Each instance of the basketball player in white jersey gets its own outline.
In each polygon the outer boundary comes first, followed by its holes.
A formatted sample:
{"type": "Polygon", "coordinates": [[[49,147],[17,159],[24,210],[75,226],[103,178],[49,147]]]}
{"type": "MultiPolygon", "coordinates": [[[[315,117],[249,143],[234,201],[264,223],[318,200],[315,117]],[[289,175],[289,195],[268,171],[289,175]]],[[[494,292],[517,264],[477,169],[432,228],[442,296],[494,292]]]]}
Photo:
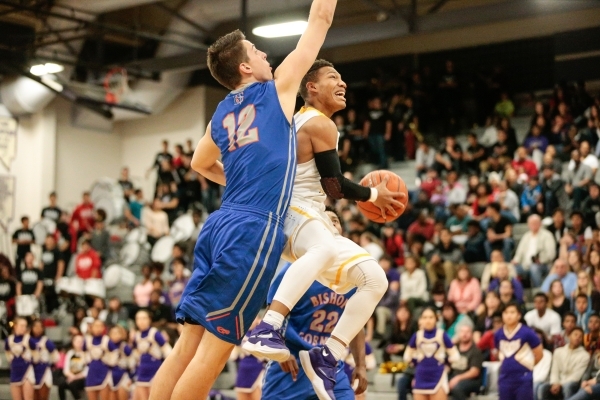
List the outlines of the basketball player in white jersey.
{"type": "Polygon", "coordinates": [[[331,118],[334,113],[345,108],[345,97],[346,85],[331,63],[318,59],[301,82],[300,93],[306,104],[294,118],[297,130],[297,154],[298,164],[291,203],[285,220],[284,231],[289,240],[282,257],[293,263],[286,273],[262,322],[252,331],[243,347],[254,355],[282,362],[287,360],[290,354],[279,331],[286,316],[315,280],[339,293],[346,293],[356,286],[357,291],[350,299],[339,321],[326,321],[326,328],[334,330],[324,346],[300,353],[300,360],[320,400],[333,400],[337,362],[345,355],[346,347],[367,322],[388,287],[386,275],[376,261],[364,250],[347,238],[341,243],[334,238],[337,231],[325,212],[325,201],[327,195],[335,199],[343,198],[360,201],[371,201],[381,209],[383,215],[387,209],[395,215],[394,206],[402,208],[402,204],[396,199],[402,197],[401,193],[390,192],[386,187],[387,179],[375,188],[367,188],[352,182],[343,177],[337,152],[338,132],[331,118]]]}

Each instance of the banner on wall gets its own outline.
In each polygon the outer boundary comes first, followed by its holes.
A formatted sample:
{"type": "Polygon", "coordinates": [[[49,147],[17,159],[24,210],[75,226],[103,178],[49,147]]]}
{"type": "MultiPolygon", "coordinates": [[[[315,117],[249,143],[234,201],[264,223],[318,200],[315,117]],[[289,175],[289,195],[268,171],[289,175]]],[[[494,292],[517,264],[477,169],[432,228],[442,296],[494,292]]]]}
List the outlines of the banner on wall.
{"type": "Polygon", "coordinates": [[[11,222],[14,217],[15,193],[15,177],[10,175],[0,175],[0,227],[6,232],[8,228],[8,224],[11,222]]]}
{"type": "Polygon", "coordinates": [[[0,116],[0,160],[5,166],[7,170],[10,170],[10,166],[16,155],[16,146],[17,130],[18,124],[15,118],[0,116]]]}

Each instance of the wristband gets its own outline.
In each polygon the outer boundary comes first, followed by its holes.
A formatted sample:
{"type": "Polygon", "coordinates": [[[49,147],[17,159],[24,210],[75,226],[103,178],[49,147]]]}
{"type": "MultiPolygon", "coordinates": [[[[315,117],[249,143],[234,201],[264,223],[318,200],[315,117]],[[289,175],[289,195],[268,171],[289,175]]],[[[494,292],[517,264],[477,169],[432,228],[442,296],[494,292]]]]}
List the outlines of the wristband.
{"type": "Polygon", "coordinates": [[[371,188],[371,195],[368,201],[371,202],[375,202],[377,200],[378,196],[378,192],[376,188],[371,188]]]}

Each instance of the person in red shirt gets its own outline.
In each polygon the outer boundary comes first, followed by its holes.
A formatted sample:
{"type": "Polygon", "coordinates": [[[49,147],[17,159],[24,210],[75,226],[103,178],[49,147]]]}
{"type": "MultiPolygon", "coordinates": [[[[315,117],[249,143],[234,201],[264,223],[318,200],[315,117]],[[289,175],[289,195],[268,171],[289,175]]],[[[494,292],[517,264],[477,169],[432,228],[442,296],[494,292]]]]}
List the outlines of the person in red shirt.
{"type": "Polygon", "coordinates": [[[95,221],[94,214],[94,206],[91,201],[89,192],[83,192],[83,202],[74,209],[71,219],[71,224],[75,229],[77,233],[77,239],[79,239],[83,233],[92,231],[94,226],[95,221]]]}
{"type": "Polygon", "coordinates": [[[536,164],[532,160],[528,159],[527,151],[525,147],[519,147],[517,150],[517,159],[512,161],[512,168],[516,170],[519,174],[524,173],[530,178],[538,175],[538,170],[536,164]]]}
{"type": "Polygon", "coordinates": [[[498,352],[496,348],[495,349],[494,335],[496,331],[503,327],[502,314],[499,310],[492,315],[492,329],[484,332],[477,344],[477,347],[481,350],[484,355],[485,359],[491,361],[498,361],[498,352]]]}
{"type": "Polygon", "coordinates": [[[399,267],[404,265],[404,243],[402,237],[400,233],[396,231],[394,223],[386,223],[382,230],[382,239],[386,254],[393,258],[395,266],[399,267]]]}
{"type": "Polygon", "coordinates": [[[101,268],[102,264],[98,254],[91,246],[90,241],[86,239],[82,242],[80,252],[76,255],[75,267],[76,275],[83,280],[92,279],[97,279],[102,278],[101,268]]]}
{"type": "Polygon", "coordinates": [[[413,236],[419,234],[425,237],[427,241],[431,241],[434,235],[435,231],[435,224],[432,218],[428,218],[428,210],[421,210],[416,221],[411,224],[408,229],[407,232],[409,236],[413,236]]]}

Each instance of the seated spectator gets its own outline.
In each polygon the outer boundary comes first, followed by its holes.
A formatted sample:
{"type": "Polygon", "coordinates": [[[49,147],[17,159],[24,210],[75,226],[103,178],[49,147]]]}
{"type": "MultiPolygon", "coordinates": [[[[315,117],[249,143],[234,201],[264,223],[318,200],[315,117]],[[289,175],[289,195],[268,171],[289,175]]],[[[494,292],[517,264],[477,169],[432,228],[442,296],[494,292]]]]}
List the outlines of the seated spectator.
{"type": "Polygon", "coordinates": [[[492,265],[492,269],[495,269],[495,278],[492,279],[486,291],[498,291],[501,282],[507,280],[511,282],[516,300],[521,304],[524,302],[524,292],[523,287],[519,280],[515,277],[511,277],[507,263],[503,262],[499,262],[494,265],[492,265]]]}
{"type": "Polygon", "coordinates": [[[568,266],[565,261],[559,258],[554,263],[553,269],[554,273],[552,273],[546,277],[543,283],[540,288],[542,292],[546,293],[549,291],[550,285],[554,280],[560,280],[563,286],[564,290],[566,294],[572,293],[576,290],[577,286],[577,277],[575,273],[569,271],[568,266]]]}
{"type": "Polygon", "coordinates": [[[54,386],[58,386],[59,398],[62,400],[66,399],[66,394],[67,390],[72,393],[74,400],[80,400],[85,387],[85,381],[87,376],[88,370],[86,359],[87,355],[84,350],[84,337],[80,335],[74,335],[71,341],[72,348],[65,353],[63,369],[55,371],[53,379],[54,386]]]}
{"type": "Polygon", "coordinates": [[[579,150],[573,150],[571,153],[571,161],[569,164],[570,167],[568,173],[565,188],[566,193],[573,199],[573,209],[578,210],[581,206],[582,202],[587,198],[588,194],[587,187],[594,177],[593,171],[589,166],[582,162],[582,159],[579,150]]]}
{"type": "MultiPolygon", "coordinates": [[[[598,159],[594,153],[590,153],[590,144],[586,141],[582,141],[579,146],[579,151],[581,162],[584,165],[588,166],[592,172],[592,176],[595,176],[598,169],[598,159]]],[[[571,171],[576,168],[575,161],[572,157],[568,165],[568,169],[571,171]]]]}
{"type": "Polygon", "coordinates": [[[106,212],[102,209],[98,209],[95,214],[95,219],[96,218],[92,232],[89,235],[90,244],[93,249],[97,252],[103,262],[107,260],[110,256],[110,236],[108,231],[105,226],[106,212]]]}
{"type": "Polygon", "coordinates": [[[391,361],[393,356],[402,356],[412,336],[417,330],[417,325],[413,320],[411,310],[406,306],[400,306],[396,311],[392,326],[391,334],[381,343],[380,347],[384,348],[383,357],[384,362],[391,361]]]}
{"type": "Polygon", "coordinates": [[[463,154],[463,162],[464,166],[468,173],[479,173],[480,169],[480,165],[485,159],[485,149],[477,140],[477,136],[474,132],[470,132],[467,137],[469,143],[466,150],[463,154]]]}
{"type": "Polygon", "coordinates": [[[543,199],[542,186],[540,185],[538,176],[530,178],[528,182],[521,195],[520,200],[522,211],[521,220],[527,219],[530,215],[540,213],[540,210],[538,210],[538,205],[543,199]]]}
{"type": "Polygon", "coordinates": [[[578,294],[575,299],[575,307],[576,325],[584,330],[585,333],[588,333],[588,322],[591,315],[592,311],[589,307],[588,300],[588,296],[584,294],[578,294]]]}
{"type": "Polygon", "coordinates": [[[445,223],[445,227],[449,229],[453,237],[454,236],[459,235],[463,235],[467,234],[468,230],[468,224],[471,219],[468,213],[468,207],[464,205],[452,204],[449,208],[451,215],[445,223]]]}
{"type": "Polygon", "coordinates": [[[400,299],[402,305],[407,305],[410,310],[414,313],[415,309],[422,306],[427,302],[429,298],[427,290],[427,279],[424,271],[420,267],[421,263],[418,257],[412,255],[405,258],[405,268],[400,277],[400,299]]]}
{"type": "Polygon", "coordinates": [[[485,331],[481,337],[477,342],[477,346],[482,353],[484,360],[493,362],[498,361],[498,357],[497,350],[495,347],[494,336],[497,331],[503,327],[502,314],[499,310],[493,313],[491,320],[491,328],[485,331]]]}
{"type": "Polygon", "coordinates": [[[564,290],[562,283],[558,278],[551,283],[550,288],[547,294],[549,299],[549,303],[550,307],[560,315],[563,316],[571,310],[571,303],[570,298],[565,295],[564,290]]]}
{"type": "Polygon", "coordinates": [[[498,142],[498,130],[497,117],[493,116],[486,117],[485,129],[480,139],[480,143],[487,148],[491,148],[494,144],[498,142]]]}
{"type": "Polygon", "coordinates": [[[593,313],[588,320],[588,332],[584,336],[583,344],[590,354],[592,355],[598,350],[600,350],[600,317],[597,313],[593,313]]]}
{"type": "Polygon", "coordinates": [[[562,175],[562,164],[561,160],[557,156],[556,150],[554,146],[549,145],[546,150],[543,156],[542,161],[542,168],[539,169],[542,171],[544,167],[550,167],[555,174],[562,175]]]}
{"type": "Polygon", "coordinates": [[[102,278],[101,268],[102,264],[101,260],[97,252],[92,248],[89,240],[85,239],[81,244],[80,250],[76,257],[75,264],[75,270],[76,274],[79,278],[84,280],[91,279],[98,279],[102,278]]]}
{"type": "Polygon", "coordinates": [[[503,310],[499,295],[497,292],[487,292],[484,301],[479,307],[476,313],[476,318],[475,333],[478,338],[481,334],[491,329],[493,320],[492,319],[494,314],[503,310]]]}
{"type": "Polygon", "coordinates": [[[487,260],[485,252],[485,236],[481,229],[480,222],[472,220],[467,223],[467,239],[464,245],[464,258],[465,262],[469,263],[482,262],[487,260]]]}
{"type": "Polygon", "coordinates": [[[401,233],[396,230],[394,223],[386,223],[382,229],[382,237],[383,245],[385,249],[385,253],[391,257],[395,266],[404,266],[404,256],[405,248],[401,233]]]}
{"type": "Polygon", "coordinates": [[[454,400],[465,400],[470,398],[473,393],[478,395],[481,385],[481,373],[483,361],[483,355],[473,340],[473,331],[472,327],[464,325],[458,331],[458,335],[457,348],[460,355],[459,360],[451,364],[451,370],[449,376],[449,383],[450,394],[454,400]]]}
{"type": "Polygon", "coordinates": [[[452,236],[450,232],[447,228],[443,228],[440,233],[440,239],[439,243],[429,255],[429,261],[426,266],[426,269],[430,284],[433,285],[439,280],[444,280],[448,287],[454,278],[457,265],[462,261],[462,253],[459,247],[452,242],[452,236]]]}
{"type": "Polygon", "coordinates": [[[31,251],[31,245],[34,244],[35,238],[34,232],[30,228],[29,223],[29,219],[26,215],[21,218],[22,227],[14,232],[12,236],[12,242],[16,247],[15,267],[16,269],[16,277],[19,279],[22,267],[22,262],[26,254],[31,251]]]}
{"type": "MultiPolygon", "coordinates": [[[[421,192],[419,195],[425,194],[423,197],[419,196],[416,203],[423,198],[424,202],[428,203],[430,198],[434,195],[435,191],[442,186],[442,182],[439,177],[438,172],[434,169],[430,169],[423,178],[421,182],[420,188],[421,192]]],[[[423,208],[418,206],[418,204],[414,205],[418,208],[423,208]]]]}
{"type": "Polygon", "coordinates": [[[442,319],[442,311],[443,307],[447,302],[447,293],[444,285],[441,281],[432,286],[431,291],[431,300],[425,303],[424,307],[430,307],[436,311],[436,315],[438,319],[438,323],[441,323],[442,319]]]}
{"type": "Polygon", "coordinates": [[[500,100],[496,104],[494,110],[497,115],[501,117],[512,117],[514,113],[515,109],[514,105],[510,99],[507,92],[502,92],[500,96],[500,100]]]}
{"type": "Polygon", "coordinates": [[[467,264],[460,264],[457,270],[456,277],[451,283],[448,294],[448,300],[454,303],[459,313],[466,314],[475,312],[481,303],[482,297],[479,282],[476,278],[472,276],[467,264]]]}
{"type": "Polygon", "coordinates": [[[600,398],[600,351],[591,356],[590,360],[582,378],[581,388],[579,390],[570,400],[592,400],[600,398]]]}
{"type": "Polygon", "coordinates": [[[520,212],[519,198],[516,193],[509,189],[505,180],[499,183],[499,192],[497,196],[497,200],[500,205],[501,209],[501,214],[509,219],[513,223],[518,223],[521,217],[520,212]]]}
{"type": "Polygon", "coordinates": [[[573,240],[573,243],[561,243],[559,254],[559,258],[567,258],[568,254],[568,251],[577,250],[581,252],[585,252],[586,242],[593,238],[593,232],[591,227],[585,222],[584,223],[583,215],[579,210],[575,210],[571,212],[570,220],[571,218],[571,229],[567,231],[570,235],[564,235],[563,240],[567,236],[572,236],[573,240]]]}
{"type": "Polygon", "coordinates": [[[510,164],[514,157],[514,153],[518,149],[509,141],[507,133],[504,129],[501,128],[497,130],[497,134],[498,140],[492,145],[490,154],[488,160],[488,162],[493,159],[497,160],[500,165],[508,163],[510,164]]]}
{"type": "Polygon", "coordinates": [[[15,279],[11,276],[10,271],[10,267],[1,263],[0,264],[0,302],[4,302],[7,311],[6,318],[8,321],[12,321],[14,317],[15,305],[16,287],[16,283],[15,279]]]}
{"type": "Polygon", "coordinates": [[[588,272],[585,271],[585,269],[581,269],[577,274],[577,288],[571,296],[571,305],[575,302],[576,297],[581,294],[585,295],[588,299],[589,310],[596,310],[596,309],[600,303],[600,293],[594,289],[593,283],[588,272]]]}
{"type": "Polygon", "coordinates": [[[431,241],[433,237],[434,233],[434,227],[435,223],[433,219],[429,218],[429,213],[424,210],[419,213],[416,221],[412,223],[409,227],[407,231],[407,235],[409,236],[409,243],[410,241],[410,237],[417,235],[423,236],[427,241],[431,241]]]}
{"type": "Polygon", "coordinates": [[[554,399],[561,398],[568,399],[579,390],[579,384],[590,360],[590,356],[582,346],[583,332],[579,327],[574,328],[569,337],[569,344],[554,351],[549,383],[543,384],[539,389],[538,397],[541,399],[554,399]]]}
{"type": "Polygon", "coordinates": [[[142,222],[147,231],[148,243],[152,246],[162,237],[169,234],[169,220],[166,212],[161,209],[159,198],[154,200],[150,208],[145,208],[142,217],[142,222]]]}
{"type": "MultiPolygon", "coordinates": [[[[567,254],[567,262],[569,270],[570,270],[577,274],[582,271],[582,268],[584,268],[582,255],[580,251],[573,249],[574,250],[569,250],[567,254]]],[[[591,281],[590,283],[590,289],[591,287],[591,281]]]]}
{"type": "Polygon", "coordinates": [[[421,178],[425,175],[427,171],[434,167],[436,157],[436,153],[435,149],[431,148],[427,142],[424,141],[419,143],[419,146],[416,152],[416,164],[417,176],[421,178]]]}
{"type": "Polygon", "coordinates": [[[108,308],[108,312],[106,316],[106,325],[109,329],[113,327],[118,325],[124,327],[126,330],[128,327],[128,322],[129,318],[127,310],[122,306],[121,301],[118,297],[113,297],[109,299],[108,308]]]}
{"type": "Polygon", "coordinates": [[[135,304],[139,307],[142,308],[148,307],[150,300],[150,296],[153,290],[153,284],[151,278],[151,267],[148,265],[144,265],[141,270],[142,280],[134,286],[133,295],[135,304]]]}
{"type": "Polygon", "coordinates": [[[75,209],[72,214],[70,223],[72,228],[76,231],[76,239],[78,239],[84,234],[82,233],[91,232],[93,228],[95,220],[94,215],[94,206],[91,201],[90,192],[84,192],[82,196],[82,203],[78,205],[75,209]]]}
{"type": "Polygon", "coordinates": [[[516,159],[511,162],[512,168],[516,170],[519,175],[526,174],[528,178],[535,176],[537,176],[538,172],[537,166],[535,164],[528,156],[527,151],[525,147],[518,147],[516,155],[516,159]]]}
{"type": "Polygon", "coordinates": [[[456,142],[456,138],[452,136],[447,136],[445,139],[445,143],[438,153],[436,154],[434,167],[440,176],[444,172],[452,170],[461,170],[462,152],[461,145],[456,142]]]}
{"type": "Polygon", "coordinates": [[[519,242],[515,255],[512,262],[521,277],[527,277],[531,279],[532,287],[539,287],[548,273],[548,267],[556,256],[556,243],[551,233],[542,226],[540,217],[534,214],[529,217],[527,221],[528,229],[519,242]]]}
{"type": "Polygon", "coordinates": [[[168,218],[168,222],[169,226],[174,222],[178,215],[180,204],[179,194],[177,185],[179,184],[175,182],[171,182],[170,184],[162,183],[158,188],[157,197],[160,201],[160,209],[167,213],[168,218]]]}
{"type": "Polygon", "coordinates": [[[477,221],[480,222],[486,217],[486,211],[490,203],[490,199],[491,191],[488,185],[484,183],[480,183],[477,187],[476,192],[476,198],[472,205],[471,218],[477,221]]]}
{"type": "Polygon", "coordinates": [[[445,206],[456,205],[460,205],[466,202],[467,193],[466,189],[458,179],[458,172],[455,170],[450,170],[446,175],[446,180],[443,186],[443,195],[446,200],[445,206]]]}
{"type": "Polygon", "coordinates": [[[593,221],[592,225],[596,226],[596,216],[600,211],[600,186],[593,181],[589,186],[589,195],[583,202],[581,207],[581,211],[586,221],[593,221]]]}
{"type": "Polygon", "coordinates": [[[130,211],[133,217],[138,221],[137,226],[142,219],[142,210],[145,204],[143,195],[143,191],[140,189],[136,189],[134,192],[134,198],[130,201],[129,206],[130,211]]]}
{"type": "Polygon", "coordinates": [[[535,366],[533,370],[534,398],[537,400],[544,400],[542,399],[538,399],[537,394],[540,388],[543,384],[547,383],[550,373],[552,362],[553,354],[550,350],[550,347],[546,338],[544,334],[545,333],[535,327],[534,329],[543,346],[543,354],[542,358],[535,366]]]}
{"type": "Polygon", "coordinates": [[[185,269],[184,262],[182,258],[176,258],[173,262],[173,269],[174,279],[169,284],[169,289],[168,294],[171,306],[174,310],[176,308],[180,301],[182,294],[189,279],[185,277],[184,273],[185,269]]]}
{"type": "MultiPolygon", "coordinates": [[[[159,300],[161,304],[169,306],[171,306],[170,301],[168,295],[168,293],[163,290],[165,285],[164,286],[164,282],[161,278],[158,277],[154,278],[152,282],[153,286],[153,290],[157,290],[160,291],[161,295],[159,300]]],[[[156,276],[160,275],[155,273],[155,277],[156,276]]]]}
{"type": "Polygon", "coordinates": [[[565,187],[565,183],[561,178],[559,174],[554,172],[550,166],[547,165],[543,167],[541,180],[542,188],[543,202],[538,204],[537,209],[538,213],[548,216],[553,215],[555,209],[566,208],[568,201],[568,195],[565,187]]]}
{"type": "Polygon", "coordinates": [[[363,232],[360,237],[360,246],[371,255],[374,259],[379,259],[385,254],[383,249],[380,244],[378,238],[370,232],[363,232]]]}
{"type": "Polygon", "coordinates": [[[450,301],[446,301],[442,308],[442,321],[441,327],[448,335],[452,339],[453,343],[457,343],[459,339],[459,333],[460,329],[464,326],[468,326],[472,330],[474,327],[473,321],[465,314],[462,314],[458,312],[454,303],[450,301]]]}
{"type": "Polygon", "coordinates": [[[514,288],[512,282],[509,280],[500,281],[500,285],[498,291],[501,303],[503,308],[510,303],[515,302],[521,305],[521,314],[524,314],[523,310],[524,308],[522,302],[519,302],[514,293],[514,288]]]}
{"type": "Polygon", "coordinates": [[[152,290],[150,297],[150,301],[148,307],[148,309],[152,318],[152,326],[160,330],[166,329],[167,328],[176,329],[173,313],[170,307],[160,302],[162,294],[160,290],[152,290]]]}
{"type": "Polygon", "coordinates": [[[24,256],[23,264],[23,269],[19,278],[16,284],[16,294],[17,298],[22,295],[34,295],[38,300],[43,292],[43,286],[42,272],[36,264],[36,262],[33,253],[27,252],[24,256]]]}
{"type": "Polygon", "coordinates": [[[400,282],[400,275],[397,270],[393,266],[393,261],[389,256],[385,255],[379,259],[379,264],[386,274],[388,282],[388,288],[385,294],[378,304],[375,311],[376,321],[375,331],[382,337],[385,335],[388,323],[392,318],[393,312],[398,306],[400,282]]]}
{"type": "Polygon", "coordinates": [[[534,151],[538,151],[544,154],[549,143],[547,137],[543,136],[540,126],[535,125],[531,127],[530,132],[524,141],[523,146],[527,150],[528,154],[533,155],[534,151]]]}
{"type": "Polygon", "coordinates": [[[490,223],[487,229],[487,240],[484,244],[488,258],[491,254],[492,250],[502,250],[505,261],[506,260],[510,259],[514,243],[512,237],[512,225],[511,221],[500,213],[501,209],[499,203],[490,203],[487,208],[487,214],[490,219],[490,223]]]}
{"type": "Polygon", "coordinates": [[[577,326],[576,321],[576,315],[569,311],[563,315],[562,320],[562,326],[563,330],[559,333],[552,336],[551,340],[553,351],[560,347],[562,347],[569,343],[569,336],[573,329],[577,326]]]}
{"type": "Polygon", "coordinates": [[[537,293],[534,297],[534,309],[525,314],[524,319],[529,327],[541,329],[548,339],[552,336],[561,332],[561,317],[554,311],[548,307],[548,298],[546,294],[542,293],[537,293]]]}

